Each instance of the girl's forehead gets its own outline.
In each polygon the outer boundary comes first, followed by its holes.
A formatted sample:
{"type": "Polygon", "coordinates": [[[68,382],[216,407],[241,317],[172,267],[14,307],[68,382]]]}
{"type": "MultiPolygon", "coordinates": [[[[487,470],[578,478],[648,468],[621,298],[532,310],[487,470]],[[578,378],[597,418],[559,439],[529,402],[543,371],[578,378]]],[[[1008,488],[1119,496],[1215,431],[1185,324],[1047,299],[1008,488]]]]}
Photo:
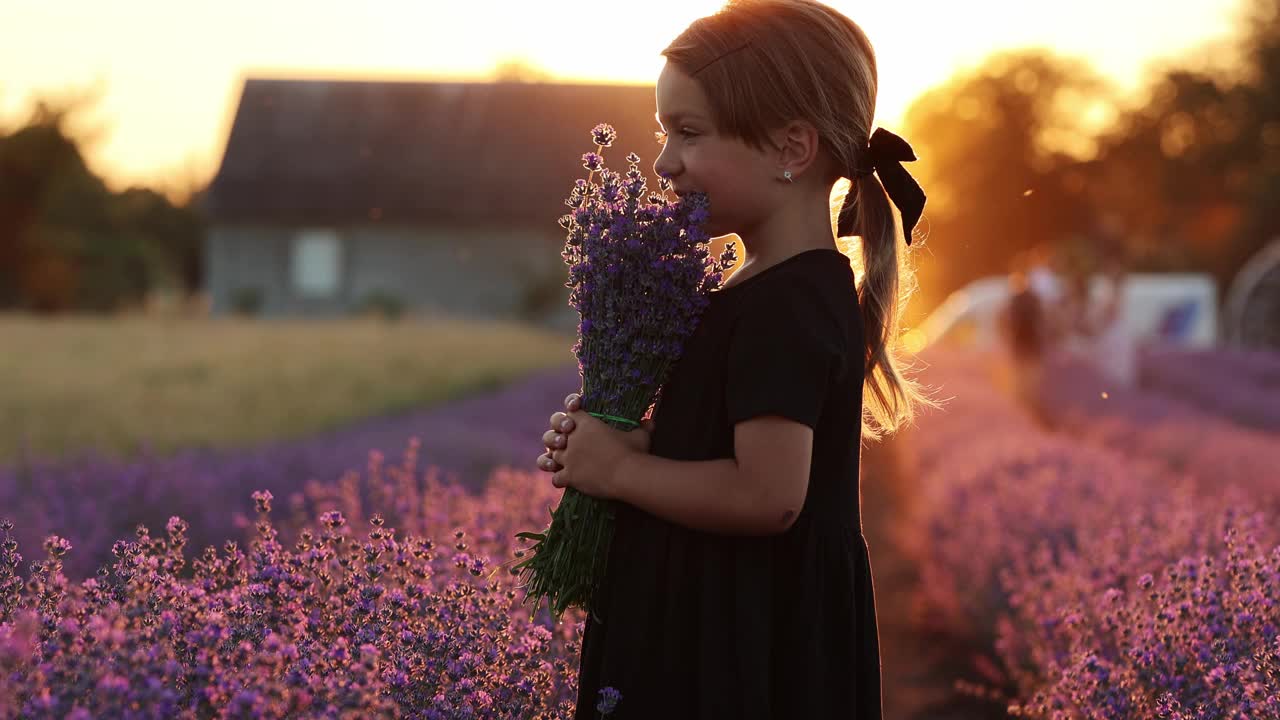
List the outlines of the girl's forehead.
{"type": "Polygon", "coordinates": [[[661,122],[674,121],[695,116],[705,118],[709,117],[709,104],[704,92],[695,80],[668,63],[660,74],[655,87],[655,93],[657,109],[656,117],[661,122]]]}

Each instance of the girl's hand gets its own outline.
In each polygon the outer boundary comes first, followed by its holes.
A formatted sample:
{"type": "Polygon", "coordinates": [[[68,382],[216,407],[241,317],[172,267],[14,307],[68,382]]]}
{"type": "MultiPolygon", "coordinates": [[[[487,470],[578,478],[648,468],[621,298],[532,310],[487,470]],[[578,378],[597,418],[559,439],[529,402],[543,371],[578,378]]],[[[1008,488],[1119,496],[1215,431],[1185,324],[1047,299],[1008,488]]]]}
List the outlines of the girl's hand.
{"type": "Polygon", "coordinates": [[[618,466],[627,455],[636,452],[648,453],[656,425],[652,419],[642,420],[640,427],[630,431],[618,430],[580,409],[581,396],[575,393],[566,398],[566,412],[557,412],[551,416],[552,429],[544,435],[544,443],[548,448],[548,452],[539,457],[539,469],[553,473],[553,484],[557,487],[574,487],[585,494],[608,499],[614,495],[613,476],[618,466]],[[569,443],[569,433],[573,434],[573,444],[569,443]]]}
{"type": "Polygon", "coordinates": [[[568,420],[572,422],[572,443],[565,437],[564,448],[551,451],[551,457],[562,469],[553,472],[553,485],[558,488],[573,487],[584,494],[601,499],[617,498],[616,472],[624,459],[638,451],[641,444],[647,449],[649,432],[642,427],[630,432],[616,429],[586,412],[579,410],[568,413],[568,420]]]}
{"type": "MultiPolygon", "coordinates": [[[[547,452],[540,456],[537,462],[539,469],[549,472],[555,472],[561,470],[562,466],[553,459],[552,452],[567,445],[568,434],[573,430],[573,422],[565,412],[556,411],[550,418],[550,430],[544,433],[543,440],[544,444],[547,448],[547,452]]],[[[575,392],[566,397],[565,406],[567,411],[575,411],[580,409],[580,395],[575,392]]]]}

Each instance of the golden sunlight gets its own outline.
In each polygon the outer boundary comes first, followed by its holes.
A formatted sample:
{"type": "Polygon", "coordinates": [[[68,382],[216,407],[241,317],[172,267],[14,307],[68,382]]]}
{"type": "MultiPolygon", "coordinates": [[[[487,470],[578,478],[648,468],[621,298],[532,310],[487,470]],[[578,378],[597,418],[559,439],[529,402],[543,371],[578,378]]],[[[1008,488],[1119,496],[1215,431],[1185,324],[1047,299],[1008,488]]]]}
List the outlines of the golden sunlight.
{"type": "MultiPolygon", "coordinates": [[[[36,98],[57,98],[88,89],[100,96],[80,124],[100,138],[89,146],[89,162],[117,188],[133,181],[165,186],[181,175],[191,182],[211,176],[220,157],[245,76],[488,80],[502,67],[527,66],[535,80],[651,84],[661,67],[660,50],[693,19],[716,11],[722,0],[650,0],[643,5],[577,0],[538,2],[456,3],[439,0],[380,0],[362,5],[323,0],[229,0],[220,3],[144,0],[113,4],[68,0],[55,3],[20,3],[8,10],[0,31],[0,65],[6,68],[5,86],[0,87],[0,129],[21,124],[36,98]]],[[[1082,0],[1062,6],[999,0],[972,0],[966,3],[914,3],[858,3],[840,0],[830,3],[860,22],[877,47],[881,76],[877,121],[893,128],[913,98],[999,49],[1036,45],[1086,58],[1106,75],[1132,88],[1152,59],[1167,57],[1228,33],[1239,1],[1082,0]],[[1158,31],[1132,32],[1158,22],[1158,31]]]]}

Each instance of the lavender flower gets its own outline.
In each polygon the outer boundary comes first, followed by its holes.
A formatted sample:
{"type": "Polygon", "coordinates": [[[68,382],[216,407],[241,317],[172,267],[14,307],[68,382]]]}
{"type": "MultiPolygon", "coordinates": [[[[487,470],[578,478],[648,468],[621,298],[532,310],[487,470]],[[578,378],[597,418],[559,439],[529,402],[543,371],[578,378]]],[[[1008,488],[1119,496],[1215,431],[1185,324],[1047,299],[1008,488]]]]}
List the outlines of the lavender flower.
{"type": "Polygon", "coordinates": [[[1046,419],[1062,432],[1048,433],[990,385],[989,358],[946,348],[947,355],[926,372],[929,382],[947,387],[954,399],[947,412],[927,419],[927,430],[912,437],[917,477],[915,522],[902,529],[902,543],[916,543],[921,565],[919,632],[950,651],[946,674],[981,673],[984,683],[955,680],[957,689],[984,699],[1005,699],[1010,716],[1052,720],[1152,718],[1280,718],[1280,533],[1272,520],[1280,509],[1276,488],[1276,450],[1243,430],[1170,400],[1131,390],[1098,397],[1103,381],[1075,363],[1054,359],[1044,388],[1046,419]],[[986,432],[975,440],[972,427],[979,421],[986,432]]]}
{"type": "Polygon", "coordinates": [[[596,126],[591,132],[593,140],[596,144],[602,148],[611,146],[617,135],[616,130],[611,126],[603,123],[596,126]]]}
{"type": "Polygon", "coordinates": [[[545,610],[533,615],[521,606],[512,573],[489,560],[521,552],[510,539],[517,528],[538,521],[539,508],[556,496],[548,485],[531,489],[529,473],[506,469],[493,473],[483,494],[474,497],[462,484],[437,482],[435,468],[419,477],[416,442],[409,445],[402,463],[383,465],[380,453],[372,452],[365,484],[356,473],[345,474],[335,487],[316,485],[288,500],[294,519],[276,528],[269,490],[251,493],[257,516],[252,541],[211,546],[193,559],[184,557],[187,522],[171,516],[162,538],[143,526],[114,545],[114,560],[94,577],[71,583],[61,572],[61,561],[80,551],[64,538],[51,534],[25,582],[15,574],[23,559],[10,535],[16,524],[0,517],[0,720],[15,718],[377,717],[492,718],[564,718],[572,715],[580,623],[555,624],[545,610]],[[361,510],[364,496],[374,499],[382,512],[372,515],[361,510]],[[296,536],[291,545],[281,542],[278,532],[296,536]]]}
{"type": "MultiPolygon", "coordinates": [[[[566,203],[573,210],[559,219],[568,236],[562,256],[567,264],[571,304],[580,314],[579,336],[574,348],[582,377],[582,408],[616,428],[633,430],[652,405],[669,369],[682,353],[685,340],[692,334],[713,290],[736,258],[731,244],[717,261],[709,257],[709,237],[703,227],[708,215],[708,197],[696,192],[672,202],[663,194],[648,194],[638,155],[630,152],[625,175],[602,166],[599,153],[617,138],[612,126],[600,124],[591,131],[598,150],[583,156],[585,167],[593,172],[586,180],[577,180],[566,203]],[[593,182],[598,167],[601,184],[593,182]]],[[[526,568],[528,599],[547,598],[557,618],[570,606],[587,607],[604,574],[614,515],[613,503],[585,496],[569,487],[544,533],[522,533],[517,536],[536,541],[532,556],[516,567],[526,568]]]]}
{"type": "Polygon", "coordinates": [[[601,716],[607,716],[615,711],[618,702],[621,697],[621,693],[616,689],[612,687],[603,687],[600,692],[601,698],[595,709],[603,715],[601,716]]]}

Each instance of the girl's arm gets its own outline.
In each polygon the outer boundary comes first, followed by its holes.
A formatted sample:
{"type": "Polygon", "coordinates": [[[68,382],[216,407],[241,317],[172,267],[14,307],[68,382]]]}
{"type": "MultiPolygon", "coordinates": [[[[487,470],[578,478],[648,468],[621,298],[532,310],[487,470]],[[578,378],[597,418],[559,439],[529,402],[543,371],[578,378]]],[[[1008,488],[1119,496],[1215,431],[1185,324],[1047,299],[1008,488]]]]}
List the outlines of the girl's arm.
{"type": "Polygon", "coordinates": [[[668,521],[701,531],[720,534],[757,536],[779,534],[789,527],[788,519],[767,511],[773,505],[753,491],[741,472],[737,460],[732,458],[703,461],[677,461],[645,453],[633,452],[624,456],[615,469],[611,496],[668,521]]]}

